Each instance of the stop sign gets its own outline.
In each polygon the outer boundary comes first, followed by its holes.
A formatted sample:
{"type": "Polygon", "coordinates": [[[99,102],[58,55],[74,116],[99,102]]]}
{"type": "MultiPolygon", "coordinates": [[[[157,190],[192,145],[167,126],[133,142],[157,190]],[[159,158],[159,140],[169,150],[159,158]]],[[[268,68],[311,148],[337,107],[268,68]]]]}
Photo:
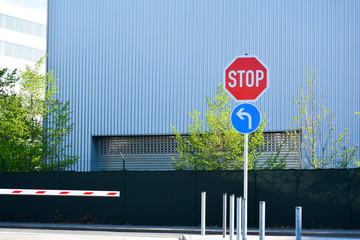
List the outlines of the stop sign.
{"type": "Polygon", "coordinates": [[[236,58],[229,66],[225,68],[225,76],[224,87],[227,92],[237,101],[256,101],[259,96],[268,88],[269,82],[268,71],[268,67],[264,64],[255,56],[242,56],[236,58]]]}

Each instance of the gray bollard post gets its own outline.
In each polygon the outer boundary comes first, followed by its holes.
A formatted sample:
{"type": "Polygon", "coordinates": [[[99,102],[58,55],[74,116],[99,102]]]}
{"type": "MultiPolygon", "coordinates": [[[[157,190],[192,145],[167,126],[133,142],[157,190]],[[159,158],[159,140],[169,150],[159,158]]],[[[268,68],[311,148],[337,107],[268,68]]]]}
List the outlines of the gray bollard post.
{"type": "Polygon", "coordinates": [[[204,236],[205,234],[205,228],[206,220],[205,222],[206,212],[206,192],[202,192],[201,195],[201,235],[204,236]]]}
{"type": "Polygon", "coordinates": [[[265,240],[265,202],[263,201],[261,201],[259,205],[259,240],[265,240]]]}
{"type": "Polygon", "coordinates": [[[223,195],[223,238],[227,237],[226,236],[226,221],[227,205],[227,195],[225,192],[223,195]]]}
{"type": "Polygon", "coordinates": [[[241,232],[241,214],[242,210],[241,212],[242,206],[242,199],[243,198],[239,197],[237,199],[237,221],[236,219],[237,225],[237,240],[240,240],[241,232]]]}
{"type": "Polygon", "coordinates": [[[302,207],[298,206],[296,208],[296,240],[301,240],[302,236],[302,207]]]}
{"type": "Polygon", "coordinates": [[[242,238],[243,240],[247,240],[247,220],[246,211],[247,213],[246,209],[247,205],[246,207],[246,200],[245,196],[242,200],[242,238]]]}
{"type": "Polygon", "coordinates": [[[230,195],[230,219],[229,223],[230,227],[229,225],[230,231],[230,240],[233,240],[234,234],[234,220],[235,204],[235,197],[232,193],[232,195],[230,195]]]}

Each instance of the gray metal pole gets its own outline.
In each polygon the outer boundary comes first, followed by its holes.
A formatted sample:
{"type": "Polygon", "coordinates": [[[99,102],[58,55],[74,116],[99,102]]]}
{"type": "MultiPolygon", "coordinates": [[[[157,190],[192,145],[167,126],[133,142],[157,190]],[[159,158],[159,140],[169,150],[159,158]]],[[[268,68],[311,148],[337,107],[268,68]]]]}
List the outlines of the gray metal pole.
{"type": "Polygon", "coordinates": [[[202,192],[201,195],[201,235],[204,236],[205,234],[205,228],[206,220],[205,222],[206,212],[206,192],[202,192]]]}
{"type": "Polygon", "coordinates": [[[235,239],[240,240],[241,232],[241,214],[242,210],[241,212],[242,206],[242,199],[243,198],[239,197],[237,199],[237,215],[236,213],[237,219],[237,238],[235,239]]]}
{"type": "Polygon", "coordinates": [[[243,228],[242,226],[243,232],[243,240],[246,240],[247,238],[247,208],[248,190],[248,134],[244,134],[244,189],[243,194],[244,192],[243,207],[243,228]]]}
{"type": "Polygon", "coordinates": [[[259,205],[259,216],[260,214],[259,219],[259,240],[264,240],[265,238],[265,202],[263,201],[261,201],[259,205]]]}
{"type": "Polygon", "coordinates": [[[247,219],[245,217],[245,210],[246,204],[246,200],[244,197],[242,200],[242,239],[245,240],[247,239],[247,221],[246,223],[247,219]]]}
{"type": "Polygon", "coordinates": [[[235,197],[232,193],[232,195],[230,195],[230,219],[229,223],[230,227],[229,225],[230,231],[230,240],[233,240],[234,234],[234,221],[235,203],[234,199],[235,201],[235,197]]]}
{"type": "Polygon", "coordinates": [[[122,158],[122,180],[121,193],[121,197],[122,205],[121,220],[122,224],[125,224],[126,222],[126,212],[125,214],[126,208],[126,195],[127,197],[126,188],[126,161],[122,153],[120,151],[120,154],[122,158]]]}
{"type": "Polygon", "coordinates": [[[226,236],[226,219],[227,215],[226,217],[227,213],[226,215],[227,211],[227,195],[225,192],[223,195],[223,238],[227,237],[226,236]]]}
{"type": "Polygon", "coordinates": [[[296,206],[296,240],[301,240],[302,236],[302,207],[298,206],[297,208],[296,206]]]}

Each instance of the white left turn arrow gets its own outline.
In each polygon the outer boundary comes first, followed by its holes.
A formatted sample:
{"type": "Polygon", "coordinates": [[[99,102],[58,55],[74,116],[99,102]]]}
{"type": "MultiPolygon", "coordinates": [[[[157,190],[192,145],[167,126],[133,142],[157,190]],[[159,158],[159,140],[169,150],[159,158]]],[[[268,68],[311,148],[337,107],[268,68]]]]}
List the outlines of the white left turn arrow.
{"type": "Polygon", "coordinates": [[[251,129],[252,127],[252,120],[251,115],[247,112],[243,112],[244,108],[242,108],[235,114],[242,120],[244,120],[244,116],[248,117],[248,129],[251,129]]]}

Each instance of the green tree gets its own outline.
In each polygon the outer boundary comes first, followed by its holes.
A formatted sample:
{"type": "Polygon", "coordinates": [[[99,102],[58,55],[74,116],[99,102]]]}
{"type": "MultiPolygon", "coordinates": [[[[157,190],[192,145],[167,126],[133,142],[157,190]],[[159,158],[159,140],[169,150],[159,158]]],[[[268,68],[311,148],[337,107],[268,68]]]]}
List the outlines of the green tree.
{"type": "Polygon", "coordinates": [[[284,169],[286,166],[286,160],[290,153],[290,151],[293,149],[286,150],[288,151],[282,149],[286,141],[285,139],[283,142],[276,151],[276,153],[271,153],[270,157],[260,166],[257,168],[262,169],[284,169]]]}
{"type": "Polygon", "coordinates": [[[44,164],[43,169],[50,170],[56,170],[58,169],[63,170],[70,166],[78,161],[79,157],[74,155],[68,154],[71,146],[66,144],[65,140],[73,130],[74,124],[70,123],[71,119],[72,112],[70,110],[70,101],[68,101],[63,104],[58,101],[49,103],[49,110],[48,115],[44,116],[44,120],[45,124],[43,128],[43,152],[45,157],[44,162],[47,164],[44,164]]]}
{"type": "MultiPolygon", "coordinates": [[[[355,153],[356,155],[358,152],[358,146],[356,149],[356,153],[355,151],[350,152],[350,155],[354,155],[354,156],[351,156],[354,161],[354,164],[358,167],[360,167],[360,161],[359,157],[357,160],[355,157],[355,153]]],[[[360,112],[355,112],[356,115],[360,117],[360,112]]],[[[345,156],[348,157],[348,155],[345,156]]]]}
{"type": "Polygon", "coordinates": [[[59,143],[56,148],[52,147],[52,155],[48,150],[51,143],[48,138],[57,127],[64,127],[61,131],[56,129],[63,134],[57,135],[57,143],[64,142],[64,138],[71,132],[73,125],[69,124],[70,118],[69,105],[67,102],[63,107],[58,108],[55,96],[57,92],[56,80],[51,72],[44,75],[40,73],[40,70],[45,58],[41,58],[34,66],[27,66],[25,71],[20,72],[21,78],[17,77],[19,75],[16,70],[10,73],[5,69],[0,72],[0,116],[1,120],[0,125],[0,155],[3,162],[3,170],[10,172],[23,172],[49,169],[49,165],[44,161],[49,159],[56,152],[63,166],[68,166],[77,160],[76,156],[71,157],[63,154],[64,148],[69,148],[69,146],[64,146],[60,147],[59,143]],[[61,124],[55,127],[51,126],[43,127],[43,122],[47,120],[50,116],[61,124]],[[15,91],[16,84],[21,90],[15,91]],[[69,158],[73,160],[68,161],[69,158]]]}
{"type": "MultiPolygon", "coordinates": [[[[201,121],[199,112],[195,110],[189,114],[193,122],[189,127],[189,135],[183,135],[172,126],[172,132],[175,134],[178,145],[177,151],[179,154],[179,160],[174,159],[173,166],[176,169],[218,170],[219,169],[229,170],[236,169],[242,169],[244,162],[244,140],[243,135],[237,132],[232,126],[230,119],[231,111],[229,102],[230,98],[219,84],[216,95],[213,99],[206,98],[208,108],[205,114],[206,121],[201,121]]],[[[249,153],[248,155],[249,169],[253,168],[256,160],[261,154],[259,147],[264,145],[263,138],[263,131],[265,124],[264,117],[257,131],[249,135],[249,153]]]]}
{"type": "MultiPolygon", "coordinates": [[[[23,106],[21,99],[15,91],[15,84],[19,81],[19,77],[17,75],[17,71],[10,72],[6,69],[0,70],[0,155],[3,161],[8,160],[6,166],[17,171],[24,167],[26,162],[23,157],[25,156],[24,152],[27,147],[27,142],[24,136],[27,135],[27,129],[25,116],[26,110],[23,106]]],[[[2,162],[2,169],[4,168],[5,162],[2,162]]]]}
{"type": "Polygon", "coordinates": [[[295,101],[299,115],[294,117],[294,121],[293,126],[290,126],[290,131],[288,132],[296,145],[300,156],[300,160],[298,164],[300,168],[311,168],[315,169],[320,168],[339,168],[347,166],[354,161],[354,157],[356,154],[357,146],[350,148],[346,148],[349,137],[349,130],[343,127],[341,132],[335,137],[336,123],[336,117],[331,113],[330,109],[322,105],[322,91],[318,94],[316,88],[317,75],[313,69],[306,68],[305,71],[307,89],[305,90],[299,87],[300,98],[295,98],[295,101]]]}
{"type": "Polygon", "coordinates": [[[26,70],[21,72],[21,81],[20,79],[21,88],[19,93],[23,106],[26,110],[25,118],[28,136],[24,136],[24,138],[28,139],[28,144],[26,150],[26,157],[28,165],[28,169],[38,169],[42,163],[43,150],[42,145],[43,129],[42,125],[43,121],[43,117],[49,113],[49,108],[46,103],[48,101],[54,98],[56,91],[55,79],[50,72],[44,75],[39,72],[44,62],[44,58],[42,58],[33,66],[26,66],[26,70]]]}

